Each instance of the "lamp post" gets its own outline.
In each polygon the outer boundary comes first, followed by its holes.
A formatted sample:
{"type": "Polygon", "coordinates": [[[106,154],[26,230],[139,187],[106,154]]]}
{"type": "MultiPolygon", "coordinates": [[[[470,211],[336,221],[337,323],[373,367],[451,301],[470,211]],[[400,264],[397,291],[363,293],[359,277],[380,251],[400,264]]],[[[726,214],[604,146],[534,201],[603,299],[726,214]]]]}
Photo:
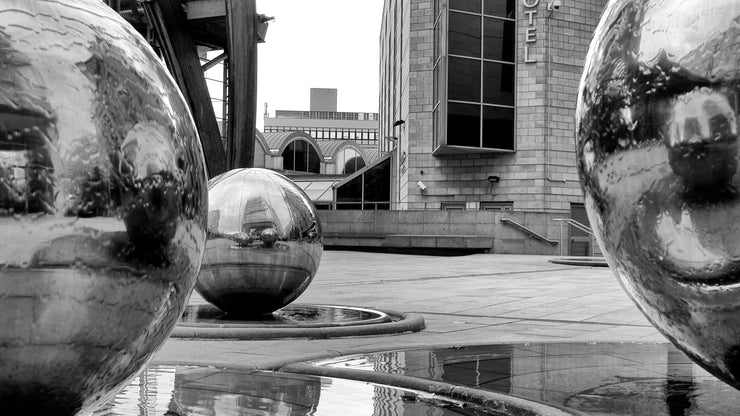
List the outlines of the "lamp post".
{"type": "MultiPolygon", "coordinates": [[[[401,179],[401,171],[400,173],[401,162],[400,158],[401,154],[400,145],[400,134],[393,137],[396,140],[395,145],[396,170],[396,174],[397,178],[396,180],[397,200],[397,205],[400,210],[400,203],[401,193],[400,189],[401,179]]],[[[405,124],[405,120],[401,119],[397,119],[392,125],[392,129],[395,134],[396,128],[401,126],[405,124]]]]}
{"type": "MultiPolygon", "coordinates": [[[[396,168],[396,175],[398,179],[395,181],[396,191],[397,201],[396,199],[396,204],[400,204],[400,191],[399,187],[400,181],[399,158],[398,141],[398,137],[392,136],[386,136],[385,139],[393,143],[393,149],[392,147],[393,156],[396,160],[395,166],[396,168]]],[[[392,200],[391,203],[392,206],[392,200]]]]}

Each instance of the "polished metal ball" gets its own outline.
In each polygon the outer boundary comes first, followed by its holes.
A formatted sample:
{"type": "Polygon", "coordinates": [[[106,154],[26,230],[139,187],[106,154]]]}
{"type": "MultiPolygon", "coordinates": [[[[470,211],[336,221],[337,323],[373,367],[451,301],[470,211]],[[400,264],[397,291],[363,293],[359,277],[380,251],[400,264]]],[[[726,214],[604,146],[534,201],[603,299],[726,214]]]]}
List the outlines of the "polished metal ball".
{"type": "Polygon", "coordinates": [[[700,1],[616,0],[608,4],[592,41],[580,87],[577,114],[577,160],[589,218],[607,260],[627,293],[655,326],[680,349],[719,378],[740,389],[740,177],[738,170],[738,106],[740,102],[740,62],[737,57],[740,49],[740,3],[735,0],[700,1]]]}
{"type": "Polygon", "coordinates": [[[301,295],[311,282],[318,268],[323,248],[321,227],[316,210],[311,201],[297,185],[283,175],[266,169],[253,168],[232,170],[210,180],[209,188],[208,236],[203,264],[196,288],[203,298],[226,312],[242,315],[264,314],[272,312],[287,305],[301,295]]]}
{"type": "Polygon", "coordinates": [[[0,414],[66,415],[89,409],[112,395],[135,375],[169,336],[195,284],[206,239],[207,179],[199,139],[186,103],[161,62],[141,36],[103,2],[95,0],[0,0],[0,259],[0,414]]]}

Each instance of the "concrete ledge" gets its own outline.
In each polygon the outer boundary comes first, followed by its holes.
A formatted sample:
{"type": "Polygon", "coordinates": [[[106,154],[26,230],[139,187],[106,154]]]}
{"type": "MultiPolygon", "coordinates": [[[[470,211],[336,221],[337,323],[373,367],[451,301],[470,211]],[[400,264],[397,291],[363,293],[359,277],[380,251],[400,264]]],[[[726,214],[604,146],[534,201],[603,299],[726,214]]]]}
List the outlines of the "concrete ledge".
{"type": "Polygon", "coordinates": [[[448,248],[462,249],[460,248],[481,249],[489,249],[493,248],[493,237],[482,235],[429,235],[407,234],[393,234],[386,236],[386,246],[411,247],[448,248]]]}
{"type": "Polygon", "coordinates": [[[357,239],[384,239],[386,234],[380,233],[351,233],[353,232],[340,233],[334,232],[336,233],[324,233],[323,237],[326,238],[357,239]]]}
{"type": "Polygon", "coordinates": [[[491,250],[495,241],[492,236],[480,235],[418,234],[390,234],[386,235],[373,233],[330,233],[324,235],[324,246],[358,247],[373,247],[400,248],[404,249],[413,248],[449,249],[491,250]]]}

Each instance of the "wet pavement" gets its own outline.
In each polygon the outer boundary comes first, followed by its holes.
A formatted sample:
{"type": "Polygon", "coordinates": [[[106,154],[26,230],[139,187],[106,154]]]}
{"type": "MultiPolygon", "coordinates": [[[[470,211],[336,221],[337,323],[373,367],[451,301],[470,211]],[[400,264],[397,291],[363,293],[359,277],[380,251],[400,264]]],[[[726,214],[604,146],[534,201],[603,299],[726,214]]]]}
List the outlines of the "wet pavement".
{"type": "MultiPolygon", "coordinates": [[[[405,352],[348,358],[352,363],[382,359],[400,363],[418,362],[419,366],[387,366],[413,372],[425,378],[498,393],[507,393],[582,410],[587,414],[730,415],[740,406],[736,391],[724,385],[677,353],[637,310],[607,268],[552,264],[546,256],[475,255],[459,257],[445,257],[327,251],[312,285],[296,302],[303,304],[331,304],[421,314],[427,326],[423,331],[392,335],[343,337],[327,339],[302,338],[262,340],[170,339],[152,361],[154,366],[181,365],[227,368],[277,370],[291,364],[313,360],[342,360],[352,355],[396,350],[405,352]],[[453,365],[454,352],[464,351],[465,358],[453,365]],[[428,373],[438,367],[445,371],[428,373]]],[[[363,415],[380,414],[355,409],[350,413],[307,413],[312,414],[363,415]]],[[[191,306],[206,303],[194,294],[191,306]]],[[[265,410],[262,414],[287,414],[265,410]]]]}

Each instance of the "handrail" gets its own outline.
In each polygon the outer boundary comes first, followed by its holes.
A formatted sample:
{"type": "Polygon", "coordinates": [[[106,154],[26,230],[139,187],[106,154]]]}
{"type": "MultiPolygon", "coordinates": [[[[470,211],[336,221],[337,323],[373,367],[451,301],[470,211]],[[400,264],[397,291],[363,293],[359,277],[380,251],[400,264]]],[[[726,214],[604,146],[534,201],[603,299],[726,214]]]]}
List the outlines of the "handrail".
{"type": "Polygon", "coordinates": [[[573,219],[569,218],[559,218],[557,219],[553,219],[553,221],[564,222],[565,222],[574,227],[578,229],[591,235],[593,235],[594,234],[592,229],[584,224],[581,223],[573,219]]]}
{"type": "MultiPolygon", "coordinates": [[[[560,222],[560,239],[562,242],[564,232],[563,228],[563,224],[565,223],[579,230],[588,234],[589,240],[589,252],[590,256],[594,256],[596,252],[597,244],[595,240],[595,236],[593,230],[589,227],[571,218],[558,218],[552,220],[555,221],[560,222]]],[[[566,244],[562,244],[560,249],[561,255],[565,255],[565,251],[567,250],[566,244]]]]}
{"type": "Polygon", "coordinates": [[[501,218],[500,221],[505,224],[511,225],[530,235],[531,236],[555,246],[559,244],[559,242],[555,240],[551,240],[543,236],[521,224],[518,223],[508,218],[501,218]]]}

